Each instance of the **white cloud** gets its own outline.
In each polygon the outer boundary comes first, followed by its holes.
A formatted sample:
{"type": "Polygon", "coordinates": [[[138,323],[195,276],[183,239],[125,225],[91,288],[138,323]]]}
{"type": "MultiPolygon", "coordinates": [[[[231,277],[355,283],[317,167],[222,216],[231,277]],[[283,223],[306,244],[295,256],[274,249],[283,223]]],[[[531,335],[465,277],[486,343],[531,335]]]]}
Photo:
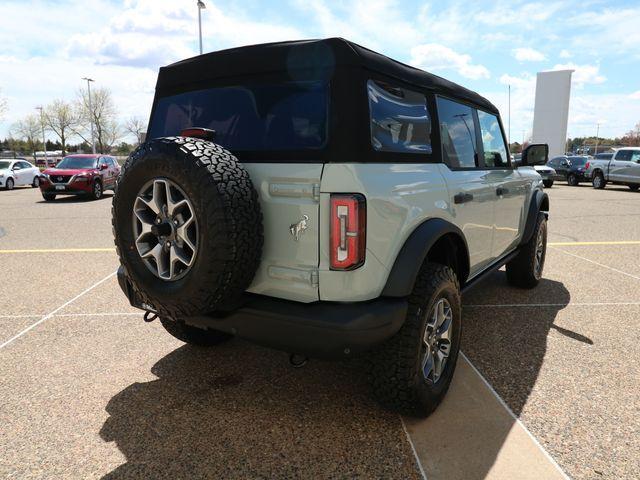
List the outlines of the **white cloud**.
{"type": "Polygon", "coordinates": [[[523,26],[527,29],[533,29],[538,27],[533,23],[543,22],[549,19],[559,10],[563,7],[562,3],[544,3],[532,2],[522,4],[517,7],[513,7],[503,3],[497,3],[495,7],[491,10],[484,9],[478,12],[475,16],[475,20],[490,26],[495,26],[516,25],[523,26]]]}
{"type": "Polygon", "coordinates": [[[566,49],[562,49],[559,54],[559,57],[565,59],[571,58],[572,56],[570,52],[566,49]]]}
{"type": "Polygon", "coordinates": [[[629,95],[629,98],[636,100],[640,100],[640,90],[637,91],[629,95]]]}
{"type": "Polygon", "coordinates": [[[599,65],[591,65],[587,64],[583,65],[578,65],[574,63],[569,63],[565,64],[558,64],[553,67],[552,70],[574,70],[572,77],[572,83],[580,88],[586,84],[600,84],[606,82],[606,77],[600,74],[600,69],[599,65]]]}
{"type": "Polygon", "coordinates": [[[470,55],[459,53],[445,46],[438,44],[431,43],[416,46],[411,49],[411,58],[410,63],[415,66],[433,72],[445,70],[452,70],[467,78],[474,79],[489,78],[490,74],[489,70],[481,64],[473,64],[470,55]]]}
{"type": "Polygon", "coordinates": [[[512,50],[512,54],[517,61],[524,62],[538,62],[546,60],[546,56],[541,52],[532,48],[527,47],[523,47],[512,50]]]}
{"type": "Polygon", "coordinates": [[[572,43],[582,51],[586,49],[591,49],[596,52],[619,55],[628,53],[639,59],[638,46],[640,42],[640,7],[630,8],[605,8],[601,10],[586,11],[567,19],[567,24],[577,27],[582,27],[581,32],[573,36],[572,43]]]}
{"type": "Polygon", "coordinates": [[[295,7],[307,15],[310,20],[306,26],[306,37],[312,36],[321,37],[343,37],[382,52],[388,51],[389,47],[408,50],[411,46],[421,42],[425,35],[424,30],[408,19],[406,10],[399,0],[356,0],[351,2],[337,3],[330,3],[324,0],[292,0],[295,7]]]}
{"type": "MultiPolygon", "coordinates": [[[[131,0],[126,3],[126,8],[111,19],[106,26],[91,33],[72,36],[69,42],[68,53],[70,57],[84,56],[95,58],[97,63],[156,68],[174,61],[195,55],[197,32],[196,10],[193,5],[171,0],[131,0]]],[[[303,37],[302,33],[293,27],[268,23],[258,20],[250,20],[240,15],[233,15],[210,2],[203,14],[202,22],[204,51],[207,51],[242,45],[293,39],[303,37]]]]}

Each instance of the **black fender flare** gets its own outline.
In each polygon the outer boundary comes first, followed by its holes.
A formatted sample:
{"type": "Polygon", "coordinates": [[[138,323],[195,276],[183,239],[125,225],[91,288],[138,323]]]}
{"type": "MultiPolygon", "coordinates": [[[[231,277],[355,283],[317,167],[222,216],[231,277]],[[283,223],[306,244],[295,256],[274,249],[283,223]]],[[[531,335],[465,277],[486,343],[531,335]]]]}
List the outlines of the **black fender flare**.
{"type": "MultiPolygon", "coordinates": [[[[454,234],[459,237],[464,246],[467,264],[461,266],[468,275],[469,270],[468,259],[468,247],[463,233],[457,226],[441,218],[432,218],[422,223],[411,233],[398,253],[381,295],[389,297],[407,297],[413,289],[419,271],[431,248],[444,236],[448,234],[454,234]]],[[[459,278],[461,285],[465,282],[467,278],[459,278]]]]}
{"type": "Polygon", "coordinates": [[[540,190],[536,189],[533,193],[530,201],[523,235],[519,245],[523,245],[527,243],[532,238],[539,212],[545,212],[548,218],[549,200],[548,195],[540,190]]]}

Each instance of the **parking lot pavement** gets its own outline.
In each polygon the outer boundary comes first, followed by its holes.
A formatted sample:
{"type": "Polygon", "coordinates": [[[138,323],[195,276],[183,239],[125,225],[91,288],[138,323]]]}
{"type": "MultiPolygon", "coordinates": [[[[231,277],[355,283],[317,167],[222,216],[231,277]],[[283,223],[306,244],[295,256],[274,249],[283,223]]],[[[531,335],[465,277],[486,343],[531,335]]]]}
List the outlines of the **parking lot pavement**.
{"type": "Polygon", "coordinates": [[[111,248],[110,201],[39,203],[39,193],[28,188],[0,194],[0,257],[4,265],[0,288],[7,299],[0,321],[0,478],[210,478],[420,478],[422,469],[430,479],[562,478],[546,450],[568,475],[575,479],[640,477],[639,377],[640,304],[638,264],[640,244],[614,244],[610,241],[639,242],[640,194],[621,189],[599,191],[558,185],[549,190],[551,201],[550,240],[544,281],[532,292],[507,287],[504,272],[498,272],[464,298],[463,353],[450,393],[436,413],[426,420],[404,419],[409,438],[400,419],[373,403],[363,378],[361,362],[311,362],[303,369],[290,369],[284,354],[236,340],[212,349],[188,348],[165,333],[158,322],[146,324],[125,301],[113,273],[118,262],[111,248]]]}

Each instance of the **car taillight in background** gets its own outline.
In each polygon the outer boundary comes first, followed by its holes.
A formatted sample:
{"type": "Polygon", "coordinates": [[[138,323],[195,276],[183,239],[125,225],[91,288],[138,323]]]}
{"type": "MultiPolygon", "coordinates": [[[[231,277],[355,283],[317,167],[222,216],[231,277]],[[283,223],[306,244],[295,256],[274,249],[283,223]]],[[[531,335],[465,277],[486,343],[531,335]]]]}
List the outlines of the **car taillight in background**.
{"type": "Polygon", "coordinates": [[[330,266],[332,270],[351,270],[357,268],[363,264],[365,259],[366,235],[366,205],[364,196],[357,194],[331,194],[330,249],[330,266]]]}
{"type": "Polygon", "coordinates": [[[585,170],[589,168],[590,164],[588,161],[585,165],[585,170]]]}

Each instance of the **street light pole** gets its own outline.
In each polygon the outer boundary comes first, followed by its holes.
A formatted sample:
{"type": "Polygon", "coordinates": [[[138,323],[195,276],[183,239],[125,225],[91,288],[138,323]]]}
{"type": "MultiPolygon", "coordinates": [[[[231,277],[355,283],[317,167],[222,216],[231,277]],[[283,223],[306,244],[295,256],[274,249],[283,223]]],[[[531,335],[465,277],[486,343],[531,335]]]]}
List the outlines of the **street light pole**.
{"type": "Polygon", "coordinates": [[[95,145],[94,134],[93,114],[91,96],[90,83],[95,81],[93,79],[85,77],[81,78],[87,81],[88,95],[88,104],[90,119],[91,134],[92,152],[94,154],[96,153],[96,149],[95,145]]]}
{"type": "Polygon", "coordinates": [[[509,146],[511,143],[510,131],[511,129],[511,88],[509,83],[508,88],[508,138],[509,146]]]}
{"type": "Polygon", "coordinates": [[[202,0],[198,0],[197,3],[198,11],[198,15],[199,37],[199,51],[202,56],[203,50],[202,36],[201,15],[201,10],[206,9],[206,6],[202,0]]]}
{"type": "Polygon", "coordinates": [[[594,154],[597,154],[598,152],[599,134],[599,123],[597,123],[597,130],[596,137],[595,150],[594,154]]]}
{"type": "Polygon", "coordinates": [[[48,168],[49,164],[48,165],[47,152],[45,135],[45,131],[43,115],[43,106],[39,106],[35,108],[40,111],[40,117],[42,133],[43,144],[44,156],[44,162],[45,168],[48,168]]]}

